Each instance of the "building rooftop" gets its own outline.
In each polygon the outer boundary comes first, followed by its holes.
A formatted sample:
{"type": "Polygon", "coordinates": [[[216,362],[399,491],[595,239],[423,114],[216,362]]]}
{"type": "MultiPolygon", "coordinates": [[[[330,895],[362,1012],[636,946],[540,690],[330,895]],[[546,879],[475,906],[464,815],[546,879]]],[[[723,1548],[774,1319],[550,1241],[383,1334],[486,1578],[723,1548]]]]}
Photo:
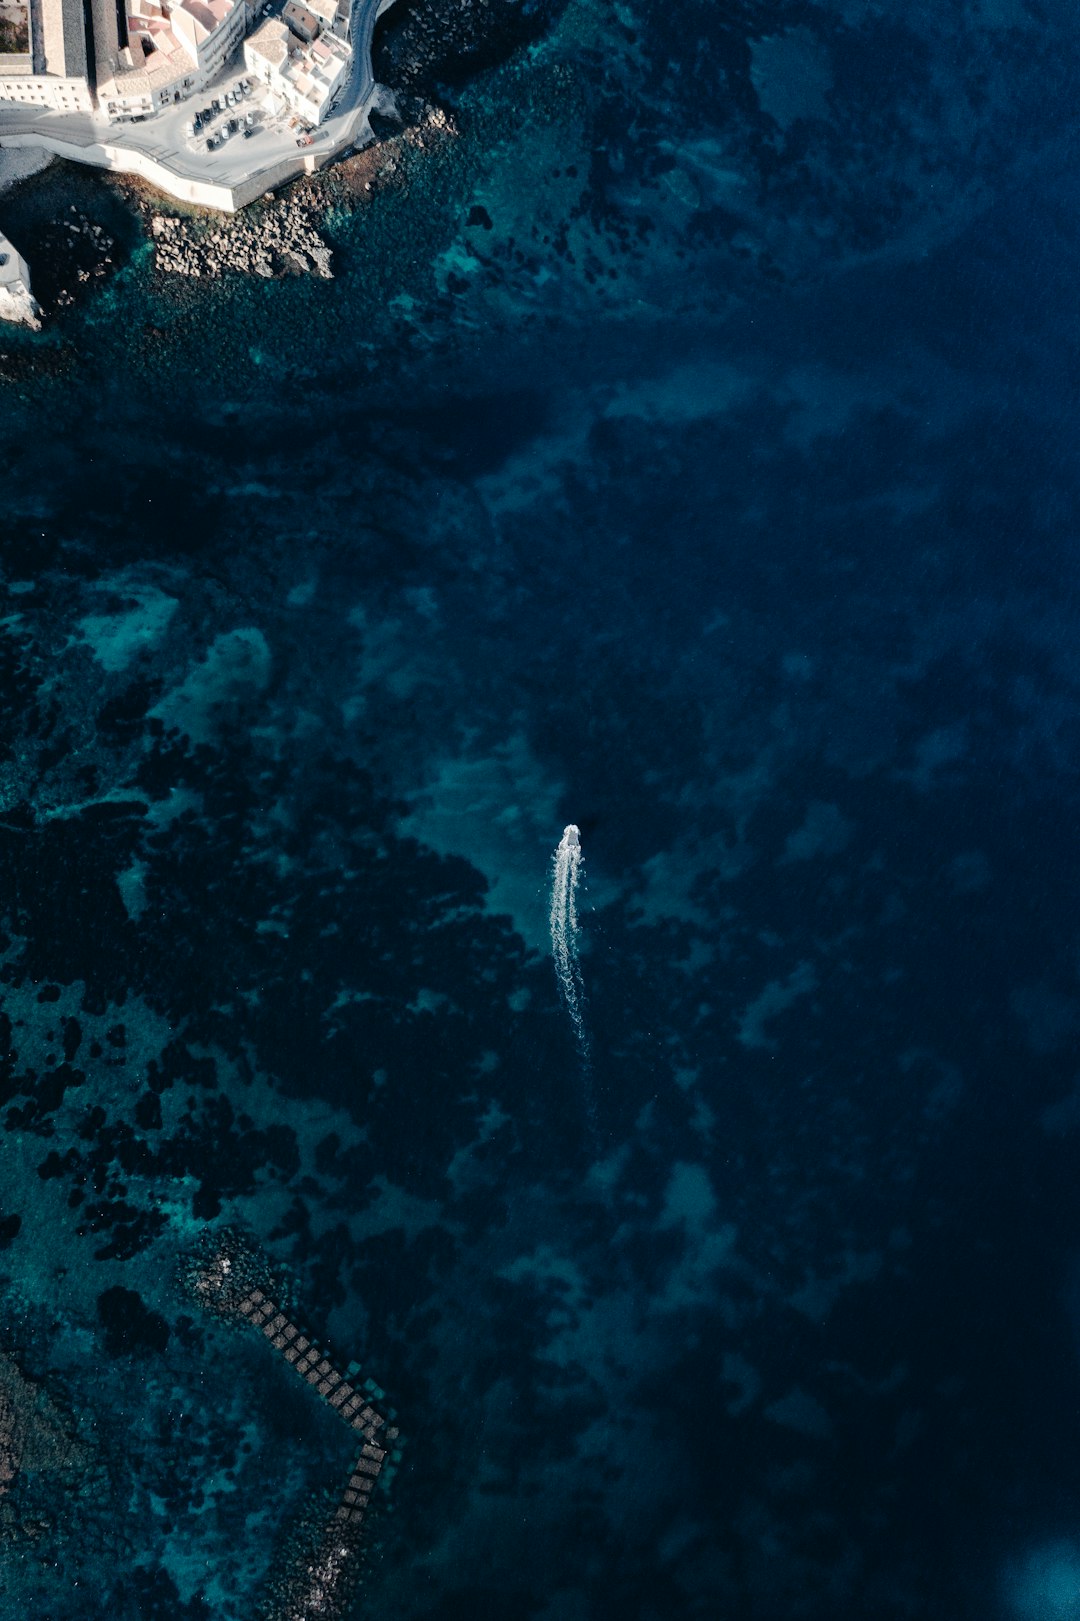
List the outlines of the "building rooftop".
{"type": "Polygon", "coordinates": [[[100,87],[107,96],[129,97],[150,94],[191,71],[197,47],[233,12],[236,0],[176,0],[167,10],[160,0],[129,0],[126,20],[128,45],[120,50],[112,73],[103,76],[100,87]],[[173,19],[181,30],[179,38],[172,25],[173,19]]]}
{"type": "Polygon", "coordinates": [[[180,0],[180,6],[206,34],[212,33],[229,14],[233,8],[234,0],[180,0]]]}
{"type": "Polygon", "coordinates": [[[319,33],[320,19],[313,9],[300,0],[286,0],[282,15],[284,20],[300,33],[302,38],[313,39],[319,33]]]}
{"type": "Polygon", "coordinates": [[[295,48],[282,72],[296,93],[313,108],[322,108],[340,74],[341,66],[349,61],[352,53],[347,45],[335,36],[324,35],[310,45],[295,48]]]}
{"type": "Polygon", "coordinates": [[[190,69],[190,59],[175,35],[167,28],[155,30],[152,36],[153,46],[149,51],[133,28],[129,34],[130,45],[120,52],[119,68],[110,81],[115,88],[115,93],[126,96],[144,94],[173,81],[177,76],[190,69]]]}
{"type": "Polygon", "coordinates": [[[280,67],[287,61],[289,50],[290,31],[284,23],[277,19],[271,18],[264,22],[246,41],[246,49],[259,56],[269,64],[280,67]]]}
{"type": "Polygon", "coordinates": [[[43,71],[62,77],[86,77],[88,73],[88,59],[85,17],[81,0],[42,0],[40,8],[40,37],[44,60],[41,64],[43,71]]]}

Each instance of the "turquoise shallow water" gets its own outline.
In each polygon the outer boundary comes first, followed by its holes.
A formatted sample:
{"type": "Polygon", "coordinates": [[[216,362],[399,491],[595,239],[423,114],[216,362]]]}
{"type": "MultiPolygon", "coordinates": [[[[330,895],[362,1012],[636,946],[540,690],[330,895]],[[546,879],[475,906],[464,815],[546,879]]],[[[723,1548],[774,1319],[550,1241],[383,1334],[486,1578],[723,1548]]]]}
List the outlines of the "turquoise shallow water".
{"type": "Polygon", "coordinates": [[[336,281],[159,283],[137,225],[108,183],[60,170],[0,202],[0,224],[27,243],[70,201],[121,235],[118,273],[43,333],[0,340],[0,992],[0,1426],[16,1464],[0,1498],[2,1612],[67,1621],[272,1615],[268,1584],[326,1519],[352,1456],[340,1423],[262,1343],[203,1314],[180,1283],[191,1248],[236,1225],[268,1260],[310,1335],[379,1380],[407,1442],[371,1527],[355,1615],[584,1621],[697,1617],[1070,1617],[1080,1604],[1077,1409],[1076,559],[1073,27],[1069,11],[998,0],[957,17],[841,1],[824,8],[594,6],[498,16],[490,64],[471,55],[482,13],[421,60],[408,12],[383,44],[378,71],[452,107],[458,134],[429,151],[404,150],[396,183],[329,219],[336,281]],[[580,955],[590,1068],[559,996],[547,929],[552,854],[567,823],[581,827],[580,955]]]}

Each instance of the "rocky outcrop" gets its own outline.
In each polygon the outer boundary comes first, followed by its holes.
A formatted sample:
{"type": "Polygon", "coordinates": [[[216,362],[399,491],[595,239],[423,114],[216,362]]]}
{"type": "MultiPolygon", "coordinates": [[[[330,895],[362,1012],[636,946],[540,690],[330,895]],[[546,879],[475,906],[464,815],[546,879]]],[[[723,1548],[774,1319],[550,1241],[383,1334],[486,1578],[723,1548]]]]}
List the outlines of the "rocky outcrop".
{"type": "Polygon", "coordinates": [[[89,284],[106,276],[114,263],[115,240],[104,227],[94,222],[71,204],[67,214],[55,220],[47,232],[44,245],[61,285],[56,291],[52,303],[46,298],[46,308],[67,308],[76,303],[79,292],[89,284]]]}
{"type": "Polygon", "coordinates": [[[109,231],[72,206],[49,221],[35,239],[34,253],[38,271],[40,302],[32,290],[28,265],[10,242],[0,233],[0,319],[40,329],[43,317],[74,305],[82,293],[107,275],[115,262],[117,243],[109,231]]]}
{"type": "Polygon", "coordinates": [[[295,200],[265,205],[256,212],[231,218],[206,234],[200,232],[196,223],[176,216],[154,214],[150,223],[158,269],[170,273],[198,277],[215,277],[230,271],[267,278],[302,273],[333,279],[332,252],[315,229],[310,212],[295,200]]]}
{"type": "Polygon", "coordinates": [[[12,289],[0,283],[0,320],[25,325],[36,331],[41,329],[40,310],[28,286],[12,289]]]}

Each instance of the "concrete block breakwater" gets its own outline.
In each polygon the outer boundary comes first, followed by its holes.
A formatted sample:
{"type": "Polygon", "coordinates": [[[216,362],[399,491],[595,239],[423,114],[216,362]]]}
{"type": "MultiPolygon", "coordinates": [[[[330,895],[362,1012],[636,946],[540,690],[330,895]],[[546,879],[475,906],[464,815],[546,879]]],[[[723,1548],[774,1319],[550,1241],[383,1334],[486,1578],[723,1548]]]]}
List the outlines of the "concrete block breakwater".
{"type": "MultiPolygon", "coordinates": [[[[373,1379],[367,1379],[360,1388],[351,1383],[310,1340],[261,1289],[254,1289],[239,1302],[237,1309],[246,1321],[263,1330],[264,1335],[285,1360],[353,1430],[357,1430],[371,1442],[387,1421],[368,1400],[368,1395],[381,1394],[373,1379]]],[[[378,1475],[385,1452],[379,1452],[379,1469],[372,1470],[378,1475]]],[[[398,1430],[388,1430],[388,1439],[396,1438],[398,1430]]]]}
{"type": "Polygon", "coordinates": [[[356,1362],[341,1370],[330,1355],[298,1325],[276,1299],[266,1263],[237,1233],[229,1233],[187,1265],[185,1281],[189,1290],[209,1314],[237,1324],[246,1323],[258,1331],[300,1378],[332,1409],[360,1442],[332,1514],[322,1528],[316,1547],[304,1550],[272,1587],[266,1612],[268,1621],[298,1621],[342,1615],[357,1577],[359,1536],[376,1487],[387,1484],[401,1455],[395,1444],[401,1440],[390,1409],[382,1410],[384,1393],[371,1378],[362,1379],[356,1362]]]}

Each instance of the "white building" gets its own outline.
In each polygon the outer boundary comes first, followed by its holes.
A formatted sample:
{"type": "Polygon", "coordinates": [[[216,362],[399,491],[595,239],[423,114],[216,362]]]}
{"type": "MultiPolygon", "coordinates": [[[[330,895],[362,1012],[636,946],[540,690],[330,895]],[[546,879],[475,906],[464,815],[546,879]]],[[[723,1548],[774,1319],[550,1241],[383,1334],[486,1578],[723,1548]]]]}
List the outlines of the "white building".
{"type": "Polygon", "coordinates": [[[332,33],[348,41],[350,13],[347,2],[343,5],[341,0],[286,0],[282,15],[289,27],[303,41],[309,43],[321,33],[332,33]]]}
{"type": "Polygon", "coordinates": [[[292,36],[284,22],[273,18],[266,21],[246,38],[244,49],[245,64],[249,72],[279,94],[283,95],[282,74],[287,63],[292,36]]]}
{"type": "Polygon", "coordinates": [[[347,78],[351,64],[352,54],[349,46],[333,34],[323,34],[312,43],[291,54],[285,74],[287,100],[309,124],[318,126],[328,114],[334,95],[347,78]]]}
{"type": "Polygon", "coordinates": [[[319,17],[301,0],[286,0],[282,13],[282,18],[290,29],[303,43],[312,43],[318,36],[322,27],[319,17]]]}
{"type": "Polygon", "coordinates": [[[64,112],[89,112],[93,110],[93,98],[90,86],[86,23],[82,0],[32,0],[29,17],[31,49],[27,54],[0,54],[0,100],[64,112]]]}
{"type": "Polygon", "coordinates": [[[144,118],[201,91],[218,74],[226,59],[238,48],[246,27],[246,10],[242,0],[129,0],[126,21],[127,45],[118,47],[105,66],[98,64],[98,104],[110,120],[144,118]]]}
{"type": "Polygon", "coordinates": [[[216,76],[228,58],[238,49],[250,20],[248,0],[84,0],[29,0],[31,50],[23,55],[0,54],[0,103],[12,102],[54,111],[94,113],[95,107],[111,121],[145,118],[200,91],[216,76]]]}
{"type": "Polygon", "coordinates": [[[32,57],[0,54],[0,102],[10,102],[64,112],[92,112],[93,100],[88,81],[85,77],[71,77],[35,72],[32,57]]]}
{"type": "MultiPolygon", "coordinates": [[[[249,71],[263,82],[310,125],[317,126],[326,118],[336,92],[345,81],[351,68],[352,54],[350,47],[337,35],[325,31],[311,41],[296,37],[283,22],[271,18],[248,38],[244,46],[245,61],[249,71]]],[[[313,8],[305,1],[304,11],[311,13],[313,8]]]]}
{"type": "Polygon", "coordinates": [[[28,325],[36,329],[39,325],[39,309],[32,293],[28,266],[7,238],[0,232],[0,319],[28,325]]]}

